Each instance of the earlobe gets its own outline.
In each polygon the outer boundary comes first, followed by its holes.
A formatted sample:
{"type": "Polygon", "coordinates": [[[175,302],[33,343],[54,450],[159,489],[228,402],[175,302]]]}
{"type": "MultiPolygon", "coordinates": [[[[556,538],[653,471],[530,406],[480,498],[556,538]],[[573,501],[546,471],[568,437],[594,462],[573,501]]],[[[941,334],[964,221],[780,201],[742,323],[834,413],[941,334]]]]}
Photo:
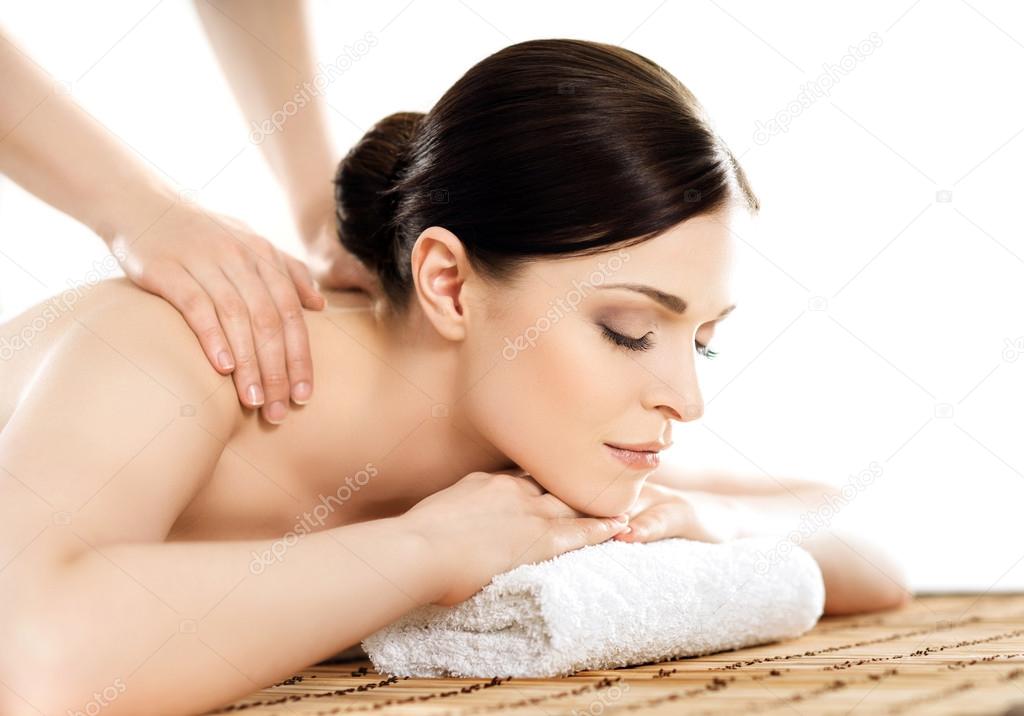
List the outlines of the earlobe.
{"type": "Polygon", "coordinates": [[[415,242],[411,255],[411,266],[417,300],[426,316],[443,337],[453,340],[460,340],[464,337],[466,316],[465,289],[471,270],[462,242],[451,232],[441,227],[429,227],[422,232],[415,242]]]}

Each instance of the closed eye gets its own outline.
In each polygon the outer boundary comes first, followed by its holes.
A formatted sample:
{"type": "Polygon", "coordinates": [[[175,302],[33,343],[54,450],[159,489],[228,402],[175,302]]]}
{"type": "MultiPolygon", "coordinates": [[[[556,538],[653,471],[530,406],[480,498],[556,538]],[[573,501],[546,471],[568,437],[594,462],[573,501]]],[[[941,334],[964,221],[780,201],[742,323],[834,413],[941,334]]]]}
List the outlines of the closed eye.
{"type": "MultiPolygon", "coordinates": [[[[632,351],[637,351],[648,350],[655,344],[651,337],[652,332],[649,332],[638,338],[630,337],[617,332],[602,324],[601,325],[602,333],[609,340],[616,345],[632,351]]],[[[698,341],[695,341],[695,347],[698,354],[705,358],[712,359],[718,355],[717,351],[710,350],[708,346],[698,341]]]]}
{"type": "Polygon", "coordinates": [[[605,325],[601,324],[603,335],[617,345],[627,348],[634,351],[647,350],[653,345],[653,341],[649,338],[651,331],[638,338],[632,338],[612,330],[605,325]]]}

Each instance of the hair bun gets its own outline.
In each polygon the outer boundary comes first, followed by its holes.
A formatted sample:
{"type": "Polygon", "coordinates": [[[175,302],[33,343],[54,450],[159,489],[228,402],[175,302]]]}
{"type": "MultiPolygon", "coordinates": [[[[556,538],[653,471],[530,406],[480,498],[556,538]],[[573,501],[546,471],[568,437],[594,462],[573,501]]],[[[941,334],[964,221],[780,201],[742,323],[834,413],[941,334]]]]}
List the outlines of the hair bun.
{"type": "Polygon", "coordinates": [[[417,112],[399,112],[390,115],[376,123],[345,156],[340,163],[334,180],[336,209],[339,237],[344,247],[358,258],[370,269],[382,275],[396,270],[394,254],[395,233],[393,224],[394,210],[399,196],[394,188],[408,159],[408,154],[418,126],[424,114],[417,112]]]}

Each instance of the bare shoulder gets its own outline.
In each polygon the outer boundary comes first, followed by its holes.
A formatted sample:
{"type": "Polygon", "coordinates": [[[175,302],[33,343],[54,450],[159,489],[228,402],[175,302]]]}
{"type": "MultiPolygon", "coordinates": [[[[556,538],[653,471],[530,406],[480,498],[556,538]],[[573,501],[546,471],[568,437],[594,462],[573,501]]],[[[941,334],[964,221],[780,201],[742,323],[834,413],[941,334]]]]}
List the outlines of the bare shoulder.
{"type": "Polygon", "coordinates": [[[205,397],[229,382],[231,378],[219,375],[209,364],[197,339],[180,314],[170,303],[137,287],[125,277],[103,280],[93,285],[61,292],[39,302],[1,324],[0,337],[4,351],[3,362],[11,366],[4,377],[7,383],[27,383],[38,371],[39,365],[47,363],[68,352],[80,349],[84,343],[95,343],[95,348],[105,347],[112,361],[148,377],[172,394],[187,398],[205,397]]]}
{"type": "Polygon", "coordinates": [[[119,541],[161,541],[179,514],[209,478],[238,423],[240,411],[230,377],[220,376],[210,367],[194,335],[173,306],[120,278],[90,287],[73,308],[55,319],[45,330],[52,331],[46,350],[34,355],[36,365],[30,380],[22,387],[20,401],[0,435],[0,500],[18,516],[0,526],[0,553],[24,544],[31,535],[42,535],[32,548],[56,554],[119,541]]]}
{"type": "Polygon", "coordinates": [[[218,401],[216,395],[230,397],[232,401],[220,400],[224,407],[236,408],[231,413],[240,414],[230,376],[222,376],[211,367],[196,337],[176,308],[164,299],[137,287],[125,277],[99,282],[88,292],[74,312],[80,340],[91,338],[108,349],[112,360],[117,360],[125,371],[133,371],[147,378],[169,396],[173,396],[186,405],[218,401]]]}

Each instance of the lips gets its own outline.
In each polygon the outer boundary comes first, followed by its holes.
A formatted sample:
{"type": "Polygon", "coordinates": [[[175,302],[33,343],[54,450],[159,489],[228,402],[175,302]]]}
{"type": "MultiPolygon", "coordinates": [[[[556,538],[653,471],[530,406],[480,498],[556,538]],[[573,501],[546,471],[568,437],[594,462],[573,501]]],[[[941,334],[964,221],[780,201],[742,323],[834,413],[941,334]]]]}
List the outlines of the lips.
{"type": "Polygon", "coordinates": [[[630,468],[644,470],[650,470],[658,467],[660,463],[659,451],[668,445],[657,443],[647,443],[643,446],[654,445],[655,449],[637,449],[604,443],[611,457],[630,468]]]}
{"type": "Polygon", "coordinates": [[[610,447],[635,452],[652,452],[657,453],[671,446],[671,442],[664,443],[655,441],[637,444],[613,443],[604,443],[610,447]]]}

